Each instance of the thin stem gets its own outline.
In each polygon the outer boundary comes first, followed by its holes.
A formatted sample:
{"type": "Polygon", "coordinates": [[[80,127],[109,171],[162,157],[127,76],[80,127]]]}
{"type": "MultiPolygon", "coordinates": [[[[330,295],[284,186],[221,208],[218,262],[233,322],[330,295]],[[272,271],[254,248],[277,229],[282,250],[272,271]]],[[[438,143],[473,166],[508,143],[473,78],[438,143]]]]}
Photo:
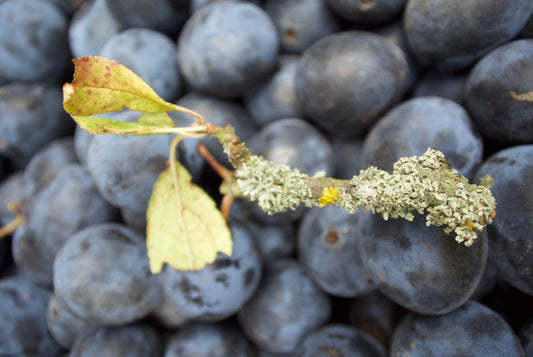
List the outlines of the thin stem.
{"type": "Polygon", "coordinates": [[[25,215],[22,213],[18,213],[12,221],[2,227],[0,227],[0,239],[1,239],[7,236],[12,233],[21,225],[25,222],[25,215]]]}
{"type": "Polygon", "coordinates": [[[191,248],[189,242],[188,232],[184,221],[182,212],[183,208],[179,191],[179,185],[177,176],[176,159],[175,154],[178,143],[186,137],[182,136],[176,136],[172,141],[170,145],[169,158],[176,200],[179,212],[178,218],[181,229],[184,235],[184,242],[186,247],[185,251],[186,251],[188,261],[191,269],[193,269],[193,265],[191,253],[191,248]]]}

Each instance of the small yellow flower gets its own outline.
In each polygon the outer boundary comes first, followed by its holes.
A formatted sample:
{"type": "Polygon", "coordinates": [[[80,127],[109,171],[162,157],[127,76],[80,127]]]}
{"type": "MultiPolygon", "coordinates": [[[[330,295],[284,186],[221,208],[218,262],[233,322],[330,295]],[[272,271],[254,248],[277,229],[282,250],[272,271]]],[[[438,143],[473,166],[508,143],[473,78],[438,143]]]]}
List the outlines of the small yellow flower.
{"type": "Polygon", "coordinates": [[[320,207],[323,207],[329,204],[334,205],[336,200],[341,199],[343,198],[338,194],[339,188],[340,187],[325,187],[322,192],[322,196],[319,199],[320,207]]]}
{"type": "Polygon", "coordinates": [[[467,228],[472,229],[474,228],[474,224],[471,222],[467,220],[466,219],[465,226],[466,224],[467,228]]]}

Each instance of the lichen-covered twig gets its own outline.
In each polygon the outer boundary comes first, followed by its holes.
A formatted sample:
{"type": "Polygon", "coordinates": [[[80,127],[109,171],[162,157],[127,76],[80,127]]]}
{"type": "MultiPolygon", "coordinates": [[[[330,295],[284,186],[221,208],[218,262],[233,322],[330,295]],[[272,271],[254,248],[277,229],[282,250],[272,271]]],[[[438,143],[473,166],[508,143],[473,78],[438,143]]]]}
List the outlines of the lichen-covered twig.
{"type": "Polygon", "coordinates": [[[491,179],[486,177],[482,185],[471,184],[447,163],[443,154],[435,149],[429,148],[423,155],[400,159],[394,166],[392,174],[374,167],[363,170],[350,180],[340,180],[326,177],[321,173],[311,177],[287,166],[275,164],[259,156],[252,155],[236,135],[231,127],[222,128],[209,126],[209,135],[219,138],[230,161],[235,168],[235,179],[241,194],[256,202],[266,213],[271,214],[297,208],[301,203],[309,207],[331,204],[342,207],[352,212],[361,207],[382,215],[385,220],[401,217],[411,221],[416,213],[426,214],[426,225],[443,226],[446,233],[455,232],[457,241],[469,247],[477,236],[477,232],[492,222],[495,212],[495,200],[490,191],[491,179]]]}

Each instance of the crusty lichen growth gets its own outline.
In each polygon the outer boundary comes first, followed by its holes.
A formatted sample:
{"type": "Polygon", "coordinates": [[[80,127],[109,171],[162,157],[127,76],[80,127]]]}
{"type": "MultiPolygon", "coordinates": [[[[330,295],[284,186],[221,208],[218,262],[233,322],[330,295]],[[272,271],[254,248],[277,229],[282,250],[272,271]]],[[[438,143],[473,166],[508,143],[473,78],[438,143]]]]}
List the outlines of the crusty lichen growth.
{"type": "Polygon", "coordinates": [[[495,200],[489,189],[488,178],[482,186],[470,184],[467,179],[451,169],[441,152],[430,148],[420,157],[403,158],[396,162],[392,174],[374,167],[364,170],[350,180],[339,180],[320,176],[310,177],[285,165],[277,165],[261,157],[252,155],[236,169],[235,176],[242,194],[254,201],[268,214],[294,209],[302,203],[309,207],[332,204],[343,207],[352,212],[361,207],[382,215],[384,219],[403,217],[412,221],[415,213],[426,214],[426,225],[444,226],[445,233],[455,232],[457,241],[470,247],[477,235],[476,230],[480,230],[492,221],[494,214],[495,200]]]}
{"type": "Polygon", "coordinates": [[[441,152],[430,148],[421,157],[402,158],[395,163],[392,175],[372,166],[351,179],[351,189],[339,191],[339,195],[346,197],[340,205],[352,212],[361,206],[375,213],[381,214],[384,219],[402,217],[412,221],[415,213],[426,213],[426,225],[444,226],[445,233],[455,232],[457,242],[463,242],[467,247],[471,245],[477,236],[476,230],[480,230],[492,221],[494,214],[495,200],[487,186],[470,184],[464,176],[458,175],[456,170],[452,169],[441,152]]]}

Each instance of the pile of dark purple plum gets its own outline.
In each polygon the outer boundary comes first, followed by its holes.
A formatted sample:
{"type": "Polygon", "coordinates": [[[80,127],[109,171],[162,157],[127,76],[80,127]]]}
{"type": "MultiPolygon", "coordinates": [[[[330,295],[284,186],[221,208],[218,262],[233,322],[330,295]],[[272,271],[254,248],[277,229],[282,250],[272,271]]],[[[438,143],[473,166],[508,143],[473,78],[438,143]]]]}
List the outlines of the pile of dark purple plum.
{"type": "MultiPolygon", "coordinates": [[[[0,356],[33,356],[298,357],[383,356],[533,356],[533,20],[532,0],[225,0],[0,0],[0,225],[21,224],[0,241],[0,356]],[[207,121],[220,126],[231,124],[253,152],[311,175],[322,169],[329,176],[348,179],[371,164],[388,171],[399,157],[421,155],[430,146],[443,152],[451,166],[475,184],[486,174],[493,176],[497,216],[470,247],[458,244],[438,227],[426,227],[423,219],[386,221],[360,209],[353,215],[334,207],[305,209],[269,216],[248,201],[235,201],[228,220],[235,241],[232,257],[220,254],[215,262],[198,271],[177,271],[168,266],[157,276],[150,273],[145,244],[146,209],[153,185],[166,164],[171,137],[93,136],[77,128],[62,107],[61,84],[72,81],[72,57],[99,56],[113,59],[133,70],[163,98],[203,114],[207,121]]],[[[195,151],[201,140],[221,163],[229,165],[216,141],[204,138],[184,140],[176,153],[196,181],[219,202],[219,177],[195,151]]],[[[134,122],[140,113],[125,111],[105,117],[134,122]]],[[[192,117],[182,113],[171,113],[177,125],[189,125],[192,117]]]]}

